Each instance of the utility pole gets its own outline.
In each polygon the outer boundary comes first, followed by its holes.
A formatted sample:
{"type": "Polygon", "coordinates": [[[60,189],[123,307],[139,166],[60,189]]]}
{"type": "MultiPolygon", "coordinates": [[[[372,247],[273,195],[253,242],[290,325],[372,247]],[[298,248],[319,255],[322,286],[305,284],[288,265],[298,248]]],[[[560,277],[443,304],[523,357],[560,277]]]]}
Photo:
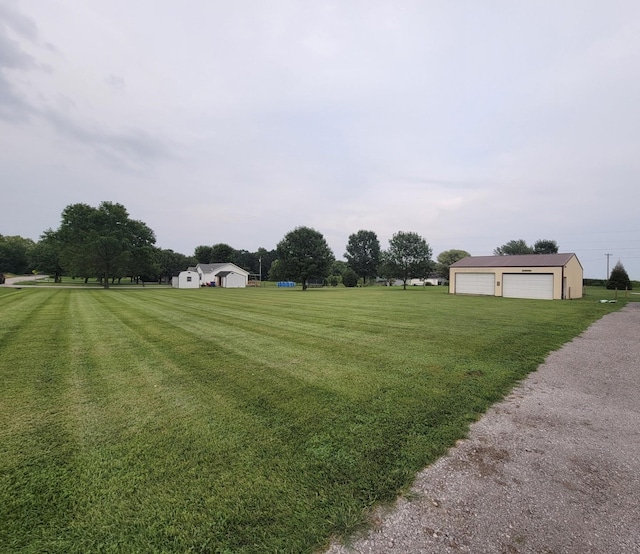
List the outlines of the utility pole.
{"type": "Polygon", "coordinates": [[[608,253],[605,254],[605,255],[607,259],[607,267],[606,280],[610,279],[609,278],[609,259],[612,254],[608,253]]]}

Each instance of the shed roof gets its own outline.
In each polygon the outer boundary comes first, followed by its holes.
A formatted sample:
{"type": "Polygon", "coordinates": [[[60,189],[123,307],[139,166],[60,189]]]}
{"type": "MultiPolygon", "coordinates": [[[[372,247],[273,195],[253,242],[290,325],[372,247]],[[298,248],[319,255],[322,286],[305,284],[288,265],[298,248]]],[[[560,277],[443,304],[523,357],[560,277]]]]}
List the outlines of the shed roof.
{"type": "Polygon", "coordinates": [[[226,270],[243,275],[249,276],[249,272],[233,263],[229,262],[230,263],[222,263],[200,264],[197,265],[197,269],[204,274],[208,274],[212,273],[215,275],[221,275],[220,270],[226,270]]]}
{"type": "Polygon", "coordinates": [[[211,264],[198,264],[197,267],[198,267],[205,273],[209,273],[214,271],[219,268],[230,264],[228,263],[213,263],[211,264]]]}
{"type": "Polygon", "coordinates": [[[454,263],[449,267],[456,268],[483,267],[483,268],[496,267],[556,267],[566,265],[575,254],[573,253],[560,253],[556,254],[539,254],[517,255],[489,256],[475,256],[464,258],[454,263]]]}

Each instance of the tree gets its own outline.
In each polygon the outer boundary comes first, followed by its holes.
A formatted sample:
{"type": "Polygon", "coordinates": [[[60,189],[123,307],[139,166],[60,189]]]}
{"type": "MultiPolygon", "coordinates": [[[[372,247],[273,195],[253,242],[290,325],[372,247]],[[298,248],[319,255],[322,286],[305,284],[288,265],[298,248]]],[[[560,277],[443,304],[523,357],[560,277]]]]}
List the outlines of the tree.
{"type": "Polygon", "coordinates": [[[57,234],[62,242],[61,256],[62,266],[76,276],[81,276],[87,279],[91,276],[98,277],[105,288],[109,288],[109,281],[128,275],[135,277],[144,268],[137,263],[148,264],[152,261],[152,247],[155,242],[155,236],[152,230],[141,221],[131,220],[125,207],[121,204],[104,201],[96,208],[83,204],[70,205],[63,211],[62,222],[57,234]],[[138,272],[134,276],[131,271],[138,272]]]}
{"type": "Polygon", "coordinates": [[[530,254],[534,253],[533,248],[527,245],[525,241],[521,239],[517,240],[512,240],[494,250],[494,255],[521,255],[530,254]]]}
{"type": "Polygon", "coordinates": [[[212,252],[211,259],[210,263],[235,263],[236,252],[234,248],[227,244],[223,243],[219,243],[212,246],[212,252]]]}
{"type": "Polygon", "coordinates": [[[61,224],[56,234],[61,242],[60,259],[61,264],[67,274],[73,277],[84,277],[85,281],[92,276],[96,276],[91,266],[90,251],[88,244],[91,227],[90,220],[95,208],[83,203],[77,203],[66,207],[63,211],[61,224]]]}
{"type": "Polygon", "coordinates": [[[413,232],[403,232],[401,231],[394,234],[389,243],[389,249],[384,253],[383,260],[384,271],[388,276],[392,276],[402,280],[404,289],[406,290],[407,281],[413,278],[417,278],[426,277],[432,269],[432,264],[431,260],[432,250],[423,237],[413,232]]]}
{"type": "Polygon", "coordinates": [[[130,276],[132,280],[139,282],[139,279],[144,276],[149,277],[157,274],[159,268],[156,258],[156,253],[157,249],[152,245],[155,243],[155,234],[146,224],[138,220],[130,220],[129,225],[129,230],[131,234],[131,243],[129,259],[126,269],[126,275],[130,276]]]}
{"type": "Polygon", "coordinates": [[[451,249],[440,253],[437,258],[437,262],[435,271],[439,277],[449,280],[449,269],[452,264],[462,259],[471,256],[467,251],[455,249],[451,249]]]}
{"type": "Polygon", "coordinates": [[[316,230],[308,227],[298,227],[287,234],[277,246],[276,250],[278,257],[279,272],[288,278],[302,282],[303,290],[306,290],[309,278],[325,278],[335,258],[322,234],[316,230]]]}
{"type": "Polygon", "coordinates": [[[35,244],[33,240],[19,236],[4,236],[0,235],[0,272],[14,273],[19,275],[28,273],[29,269],[29,262],[30,252],[35,244]]]}
{"type": "Polygon", "coordinates": [[[341,279],[344,275],[346,271],[350,269],[348,264],[344,261],[340,260],[334,260],[330,267],[329,274],[337,276],[341,279]]]}
{"type": "Polygon", "coordinates": [[[553,254],[558,253],[559,249],[557,242],[553,240],[545,239],[540,239],[535,242],[533,247],[529,246],[524,240],[520,239],[518,240],[512,240],[494,250],[494,255],[515,255],[538,254],[553,254]]]}
{"type": "Polygon", "coordinates": [[[251,274],[257,275],[259,272],[259,256],[257,253],[253,253],[243,249],[241,250],[236,250],[234,259],[233,263],[249,272],[251,274]]]}
{"type": "Polygon", "coordinates": [[[342,277],[342,282],[345,287],[356,287],[358,282],[358,275],[349,267],[342,277]]]}
{"type": "Polygon", "coordinates": [[[41,235],[40,239],[33,247],[30,254],[30,264],[36,271],[48,274],[53,276],[56,283],[61,282],[63,271],[61,259],[61,253],[63,245],[57,233],[49,229],[41,235]]]}
{"type": "Polygon", "coordinates": [[[163,279],[169,281],[174,276],[191,266],[196,265],[197,261],[192,257],[188,257],[183,254],[175,252],[170,249],[156,249],[155,259],[158,269],[158,273],[157,275],[160,283],[163,279]]]}
{"type": "Polygon", "coordinates": [[[361,230],[356,233],[349,236],[345,257],[350,268],[359,276],[363,277],[363,284],[366,284],[367,277],[371,278],[376,277],[378,268],[380,264],[381,248],[376,233],[372,231],[361,230]]]}
{"type": "Polygon", "coordinates": [[[536,254],[554,254],[558,253],[559,249],[558,245],[555,240],[541,239],[534,242],[533,253],[536,254]]]}
{"type": "MultiPolygon", "coordinates": [[[[348,266],[347,262],[340,260],[335,260],[331,265],[329,271],[329,275],[327,280],[330,285],[335,287],[336,286],[343,281],[343,277],[346,271],[352,271],[348,266]]],[[[357,280],[357,274],[356,277],[357,280]]]]}
{"type": "Polygon", "coordinates": [[[258,260],[258,273],[260,273],[262,280],[269,275],[272,263],[277,259],[277,253],[275,249],[267,251],[264,247],[260,247],[255,254],[258,260]]]}
{"type": "Polygon", "coordinates": [[[269,281],[284,281],[288,279],[288,276],[284,273],[282,264],[279,259],[275,259],[271,264],[270,268],[267,275],[269,281]]]}
{"type": "Polygon", "coordinates": [[[628,275],[622,263],[619,260],[613,268],[609,277],[606,288],[608,289],[625,290],[632,290],[632,284],[628,275]]]}
{"type": "Polygon", "coordinates": [[[213,257],[213,249],[211,246],[201,245],[195,248],[194,252],[194,256],[197,262],[197,263],[206,264],[212,263],[211,261],[213,257]]]}

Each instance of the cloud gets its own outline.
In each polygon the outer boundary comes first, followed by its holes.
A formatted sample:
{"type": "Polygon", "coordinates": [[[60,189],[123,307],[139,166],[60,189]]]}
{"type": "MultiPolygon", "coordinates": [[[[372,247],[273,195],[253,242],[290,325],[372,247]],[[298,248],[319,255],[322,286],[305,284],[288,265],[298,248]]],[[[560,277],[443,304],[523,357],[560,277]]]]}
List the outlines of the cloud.
{"type": "Polygon", "coordinates": [[[74,141],[93,150],[102,162],[118,170],[125,171],[138,171],[147,170],[158,162],[176,158],[166,141],[152,136],[140,128],[123,128],[113,131],[100,124],[91,124],[85,120],[82,124],[54,110],[46,110],[40,114],[55,130],[58,134],[74,141]]]}
{"type": "Polygon", "coordinates": [[[18,41],[12,38],[11,33],[16,33],[31,40],[36,37],[35,24],[29,19],[10,9],[10,4],[0,5],[0,118],[15,122],[25,121],[32,114],[32,109],[22,94],[20,94],[12,84],[8,76],[10,72],[25,71],[36,66],[35,60],[21,47],[18,41]]]}
{"type": "Polygon", "coordinates": [[[125,82],[123,78],[111,74],[105,79],[105,83],[111,87],[112,87],[114,91],[120,92],[124,90],[125,86],[125,82]]]}
{"type": "MultiPolygon", "coordinates": [[[[350,234],[362,228],[376,231],[383,245],[398,229],[419,232],[438,250],[458,247],[482,255],[512,239],[554,238],[566,249],[586,248],[598,237],[618,236],[638,219],[640,151],[640,65],[640,5],[630,0],[523,3],[494,2],[491,9],[475,4],[370,1],[302,3],[284,0],[275,6],[253,1],[221,4],[195,0],[187,9],[172,2],[133,3],[122,0],[91,4],[53,1],[33,4],[2,3],[0,18],[0,160],[23,189],[37,190],[57,169],[55,202],[43,185],[37,201],[59,210],[59,201],[92,201],[98,189],[154,227],[160,244],[189,254],[198,243],[226,242],[240,248],[272,247],[297,225],[310,225],[324,233],[339,256],[350,234]]],[[[0,208],[0,219],[22,225],[25,218],[14,220],[0,208]]],[[[607,241],[596,246],[615,250],[607,241]]]]}

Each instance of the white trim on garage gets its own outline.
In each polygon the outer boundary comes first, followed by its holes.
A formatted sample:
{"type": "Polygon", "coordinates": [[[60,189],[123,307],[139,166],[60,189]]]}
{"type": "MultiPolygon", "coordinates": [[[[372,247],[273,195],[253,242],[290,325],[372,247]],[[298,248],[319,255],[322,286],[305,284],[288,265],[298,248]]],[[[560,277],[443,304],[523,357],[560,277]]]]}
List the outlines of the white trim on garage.
{"type": "Polygon", "coordinates": [[[455,273],[455,290],[456,294],[465,294],[486,295],[495,296],[495,273],[455,273]]]}
{"type": "Polygon", "coordinates": [[[514,298],[543,299],[553,299],[553,274],[539,273],[521,273],[517,274],[511,273],[505,273],[503,276],[503,288],[502,293],[503,297],[514,298]]]}

